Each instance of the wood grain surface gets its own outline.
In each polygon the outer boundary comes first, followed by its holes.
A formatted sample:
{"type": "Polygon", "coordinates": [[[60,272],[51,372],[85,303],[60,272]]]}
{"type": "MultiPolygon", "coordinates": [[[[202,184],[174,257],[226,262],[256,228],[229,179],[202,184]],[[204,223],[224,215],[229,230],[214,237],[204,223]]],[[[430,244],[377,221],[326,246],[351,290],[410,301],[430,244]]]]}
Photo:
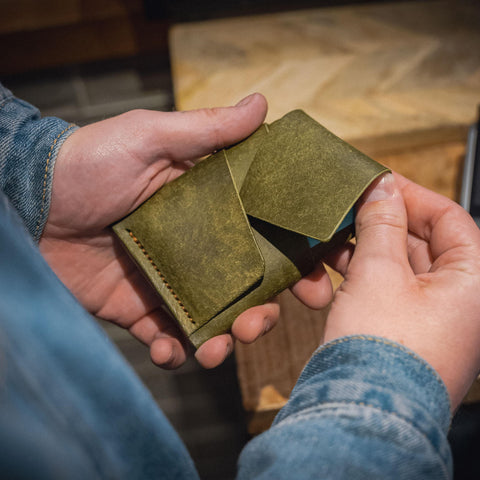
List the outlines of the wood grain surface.
{"type": "Polygon", "coordinates": [[[184,109],[235,104],[242,97],[256,91],[263,92],[269,101],[268,121],[276,119],[292,109],[302,108],[337,135],[350,141],[468,124],[473,120],[480,91],[480,10],[477,2],[449,1],[433,1],[331,8],[202,22],[175,26],[170,33],[170,44],[175,93],[178,109],[184,109]]]}

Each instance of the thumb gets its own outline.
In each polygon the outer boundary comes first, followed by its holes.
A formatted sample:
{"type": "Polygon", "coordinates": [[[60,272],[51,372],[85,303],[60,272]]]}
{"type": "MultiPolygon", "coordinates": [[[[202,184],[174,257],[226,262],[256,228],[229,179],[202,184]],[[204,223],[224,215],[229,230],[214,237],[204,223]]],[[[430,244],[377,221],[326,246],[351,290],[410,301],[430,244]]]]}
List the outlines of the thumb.
{"type": "Polygon", "coordinates": [[[177,161],[190,160],[204,156],[224,147],[237,143],[253,133],[264,121],[267,109],[266,99],[260,93],[255,93],[245,98],[235,105],[230,107],[208,108],[181,112],[157,113],[156,119],[153,125],[152,137],[158,141],[162,139],[160,147],[169,157],[177,161]]]}
{"type": "Polygon", "coordinates": [[[364,260],[369,257],[375,257],[375,259],[386,258],[396,263],[408,262],[407,245],[408,227],[406,210],[403,199],[396,185],[394,174],[388,173],[372,184],[363,195],[357,205],[356,226],[356,234],[357,240],[354,257],[358,260],[364,260]]]}

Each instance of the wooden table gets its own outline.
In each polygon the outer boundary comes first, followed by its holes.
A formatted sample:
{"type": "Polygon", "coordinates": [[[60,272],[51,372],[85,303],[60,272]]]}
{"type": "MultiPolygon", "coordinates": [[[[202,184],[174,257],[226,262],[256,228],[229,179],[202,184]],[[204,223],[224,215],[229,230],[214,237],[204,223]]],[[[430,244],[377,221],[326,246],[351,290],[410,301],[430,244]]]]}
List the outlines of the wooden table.
{"type": "MultiPolygon", "coordinates": [[[[316,9],[177,25],[170,31],[170,48],[176,104],[179,110],[233,104],[251,92],[261,91],[269,101],[268,121],[275,120],[292,109],[301,108],[334,132],[368,154],[418,183],[454,199],[458,197],[467,128],[474,119],[477,104],[480,100],[480,9],[475,2],[430,1],[316,9]]],[[[238,345],[236,352],[244,406],[252,415],[250,429],[253,433],[263,430],[286,400],[303,366],[320,341],[327,311],[312,312],[303,307],[287,291],[278,298],[284,310],[280,323],[271,333],[253,345],[238,345]]],[[[470,399],[480,399],[478,384],[472,391],[470,399]]],[[[333,276],[336,286],[342,278],[333,276]]]]}

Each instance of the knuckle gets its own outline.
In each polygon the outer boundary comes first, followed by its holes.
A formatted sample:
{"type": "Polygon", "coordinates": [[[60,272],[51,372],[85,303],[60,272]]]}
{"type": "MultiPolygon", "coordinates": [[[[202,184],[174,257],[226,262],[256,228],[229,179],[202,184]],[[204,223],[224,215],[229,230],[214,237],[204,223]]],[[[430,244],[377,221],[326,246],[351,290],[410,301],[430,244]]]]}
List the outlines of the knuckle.
{"type": "Polygon", "coordinates": [[[403,215],[393,211],[384,210],[380,210],[378,209],[367,211],[357,219],[358,223],[358,227],[362,230],[368,229],[380,226],[384,226],[389,227],[396,230],[404,230],[404,222],[403,215]]]}
{"type": "Polygon", "coordinates": [[[214,108],[204,109],[200,111],[202,116],[203,116],[202,121],[204,121],[206,126],[206,134],[211,142],[217,149],[225,146],[225,135],[224,133],[225,129],[225,125],[224,121],[223,116],[224,109],[217,107],[214,108]]]}
{"type": "Polygon", "coordinates": [[[126,118],[130,120],[135,120],[144,116],[149,111],[144,109],[133,109],[122,114],[123,117],[126,118]]]}

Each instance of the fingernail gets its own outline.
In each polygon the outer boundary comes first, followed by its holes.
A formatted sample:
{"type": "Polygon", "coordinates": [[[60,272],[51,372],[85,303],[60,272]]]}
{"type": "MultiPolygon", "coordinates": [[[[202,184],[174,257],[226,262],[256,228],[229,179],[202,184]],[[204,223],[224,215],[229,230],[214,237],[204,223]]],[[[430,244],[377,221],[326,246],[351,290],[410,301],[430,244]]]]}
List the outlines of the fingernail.
{"type": "Polygon", "coordinates": [[[227,357],[232,353],[233,349],[233,342],[228,342],[226,348],[226,357],[227,357]]]}
{"type": "Polygon", "coordinates": [[[396,195],[395,180],[393,174],[387,172],[377,183],[374,188],[371,188],[365,195],[362,202],[371,202],[391,199],[396,195]]]}
{"type": "Polygon", "coordinates": [[[264,328],[262,334],[263,335],[267,333],[271,328],[272,326],[272,322],[267,318],[265,318],[264,321],[264,328]]]}
{"type": "Polygon", "coordinates": [[[170,350],[167,359],[162,364],[166,366],[172,363],[175,357],[175,350],[172,344],[170,347],[170,350]]]}
{"type": "Polygon", "coordinates": [[[239,101],[236,105],[237,107],[240,106],[244,106],[249,104],[255,95],[255,93],[253,94],[251,94],[239,101]]]}

